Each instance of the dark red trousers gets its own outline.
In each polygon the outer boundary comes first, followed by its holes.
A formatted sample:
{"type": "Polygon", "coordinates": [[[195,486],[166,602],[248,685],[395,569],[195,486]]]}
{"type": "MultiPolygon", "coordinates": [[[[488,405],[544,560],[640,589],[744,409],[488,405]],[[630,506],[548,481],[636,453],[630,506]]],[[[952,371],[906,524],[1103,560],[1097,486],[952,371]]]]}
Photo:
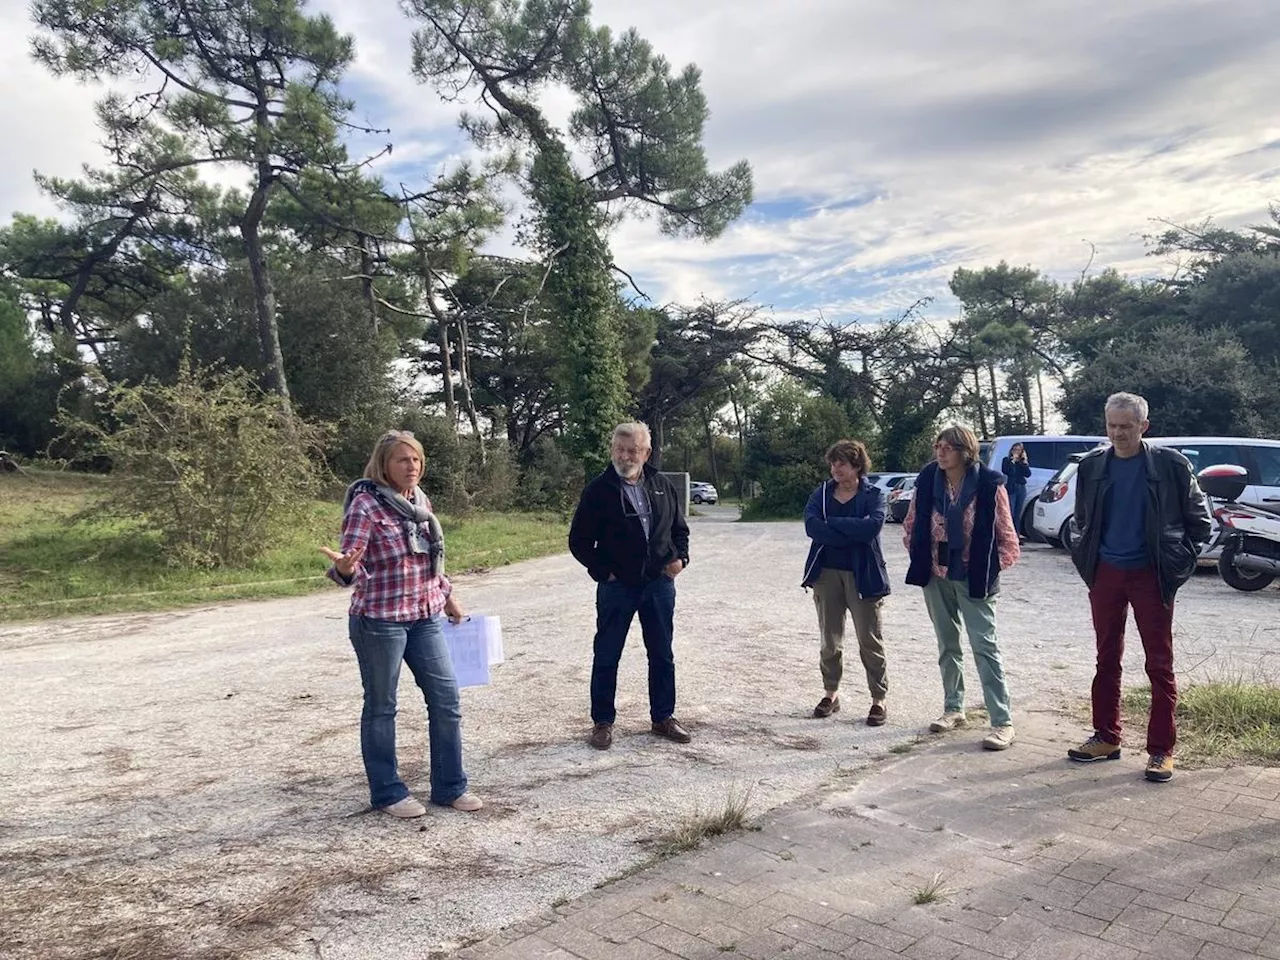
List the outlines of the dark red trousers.
{"type": "Polygon", "coordinates": [[[1174,609],[1163,605],[1157,573],[1153,565],[1137,570],[1122,570],[1100,560],[1089,596],[1097,643],[1097,666],[1092,688],[1093,727],[1103,739],[1116,744],[1121,743],[1121,680],[1127,610],[1132,608],[1145,653],[1145,668],[1152,687],[1152,699],[1147,732],[1146,751],[1151,754],[1171,754],[1176,741],[1175,718],[1177,687],[1173,667],[1172,623],[1174,609]]]}

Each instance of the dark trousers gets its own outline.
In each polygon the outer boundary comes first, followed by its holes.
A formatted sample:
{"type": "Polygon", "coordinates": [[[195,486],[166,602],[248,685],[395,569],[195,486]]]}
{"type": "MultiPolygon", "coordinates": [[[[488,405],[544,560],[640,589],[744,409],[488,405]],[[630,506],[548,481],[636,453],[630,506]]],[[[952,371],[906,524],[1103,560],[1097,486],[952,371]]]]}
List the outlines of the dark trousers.
{"type": "Polygon", "coordinates": [[[1132,606],[1145,654],[1145,667],[1152,689],[1146,748],[1150,754],[1171,754],[1176,741],[1175,716],[1177,688],[1173,667],[1172,606],[1164,607],[1156,570],[1153,565],[1137,570],[1123,570],[1100,560],[1089,596],[1097,643],[1097,668],[1092,687],[1093,727],[1103,739],[1116,744],[1121,743],[1121,717],[1120,713],[1122,662],[1127,611],[1132,606]]]}
{"type": "Polygon", "coordinates": [[[648,659],[648,682],[651,720],[658,723],[672,716],[675,708],[676,692],[673,647],[673,621],[676,593],[674,580],[664,575],[642,586],[630,586],[617,581],[599,583],[597,587],[597,631],[595,636],[591,684],[591,710],[593,723],[613,723],[616,717],[615,700],[618,667],[632,620],[638,612],[648,659]]]}
{"type": "MultiPolygon", "coordinates": [[[[1010,484],[1007,491],[1010,502],[1011,514],[1015,531],[1020,537],[1023,535],[1024,529],[1021,519],[1027,497],[1027,488],[1025,484],[1010,484]]],[[[1029,521],[1026,527],[1030,527],[1029,521]]]]}

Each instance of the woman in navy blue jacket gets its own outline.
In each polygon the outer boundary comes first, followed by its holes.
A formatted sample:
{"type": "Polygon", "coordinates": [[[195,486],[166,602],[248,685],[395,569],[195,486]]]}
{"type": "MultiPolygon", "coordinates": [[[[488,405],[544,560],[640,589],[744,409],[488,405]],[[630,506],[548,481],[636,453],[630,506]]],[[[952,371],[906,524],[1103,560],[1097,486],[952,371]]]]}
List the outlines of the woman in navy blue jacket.
{"type": "Polygon", "coordinates": [[[872,702],[866,721],[871,726],[883,725],[887,717],[885,702],[888,686],[881,613],[883,599],[890,591],[879,538],[885,515],[884,492],[865,479],[872,466],[865,446],[859,441],[839,440],[825,453],[832,479],[819,486],[810,497],[805,514],[806,533],[812,541],[801,585],[813,588],[821,640],[820,666],[825,693],[813,711],[816,717],[827,717],[840,709],[839,690],[842,673],[842,651],[846,612],[851,613],[872,702]]]}

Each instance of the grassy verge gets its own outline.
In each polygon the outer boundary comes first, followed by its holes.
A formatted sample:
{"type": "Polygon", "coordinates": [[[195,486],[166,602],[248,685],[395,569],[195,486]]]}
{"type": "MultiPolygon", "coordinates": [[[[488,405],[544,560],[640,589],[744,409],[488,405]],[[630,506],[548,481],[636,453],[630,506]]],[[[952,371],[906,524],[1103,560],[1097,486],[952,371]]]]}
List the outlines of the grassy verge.
{"type": "MultiPolygon", "coordinates": [[[[1176,714],[1178,726],[1177,760],[1180,766],[1226,766],[1234,764],[1280,765],[1280,687],[1236,680],[1223,680],[1190,685],[1180,690],[1176,714]]],[[[1151,699],[1149,686],[1126,691],[1123,701],[1126,728],[1144,730],[1151,699]]]]}
{"type": "MultiPolygon", "coordinates": [[[[294,596],[328,587],[323,575],[327,563],[316,547],[326,544],[336,547],[341,507],[337,502],[314,502],[290,538],[277,544],[260,560],[238,569],[198,570],[170,567],[161,559],[155,537],[133,525],[84,515],[102,479],[88,475],[27,470],[23,476],[0,474],[0,622],[61,616],[164,609],[219,600],[294,596]]],[[[463,518],[441,517],[448,542],[448,568],[455,572],[490,568],[563,550],[568,526],[561,518],[550,515],[476,513],[463,518]]]]}

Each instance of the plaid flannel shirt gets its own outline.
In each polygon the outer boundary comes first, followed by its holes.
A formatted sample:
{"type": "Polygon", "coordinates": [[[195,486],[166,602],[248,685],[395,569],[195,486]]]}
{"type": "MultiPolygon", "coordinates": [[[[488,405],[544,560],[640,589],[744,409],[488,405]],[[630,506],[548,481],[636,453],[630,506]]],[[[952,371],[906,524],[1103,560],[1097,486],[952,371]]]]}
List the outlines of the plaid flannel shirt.
{"type": "Polygon", "coordinates": [[[427,555],[410,552],[401,516],[383,505],[370,493],[360,493],[355,496],[343,519],[340,551],[346,553],[358,546],[367,546],[350,579],[344,579],[333,566],[326,575],[341,586],[355,585],[349,614],[397,622],[409,622],[426,619],[441,612],[453,588],[446,576],[430,576],[430,560],[427,555]]]}

